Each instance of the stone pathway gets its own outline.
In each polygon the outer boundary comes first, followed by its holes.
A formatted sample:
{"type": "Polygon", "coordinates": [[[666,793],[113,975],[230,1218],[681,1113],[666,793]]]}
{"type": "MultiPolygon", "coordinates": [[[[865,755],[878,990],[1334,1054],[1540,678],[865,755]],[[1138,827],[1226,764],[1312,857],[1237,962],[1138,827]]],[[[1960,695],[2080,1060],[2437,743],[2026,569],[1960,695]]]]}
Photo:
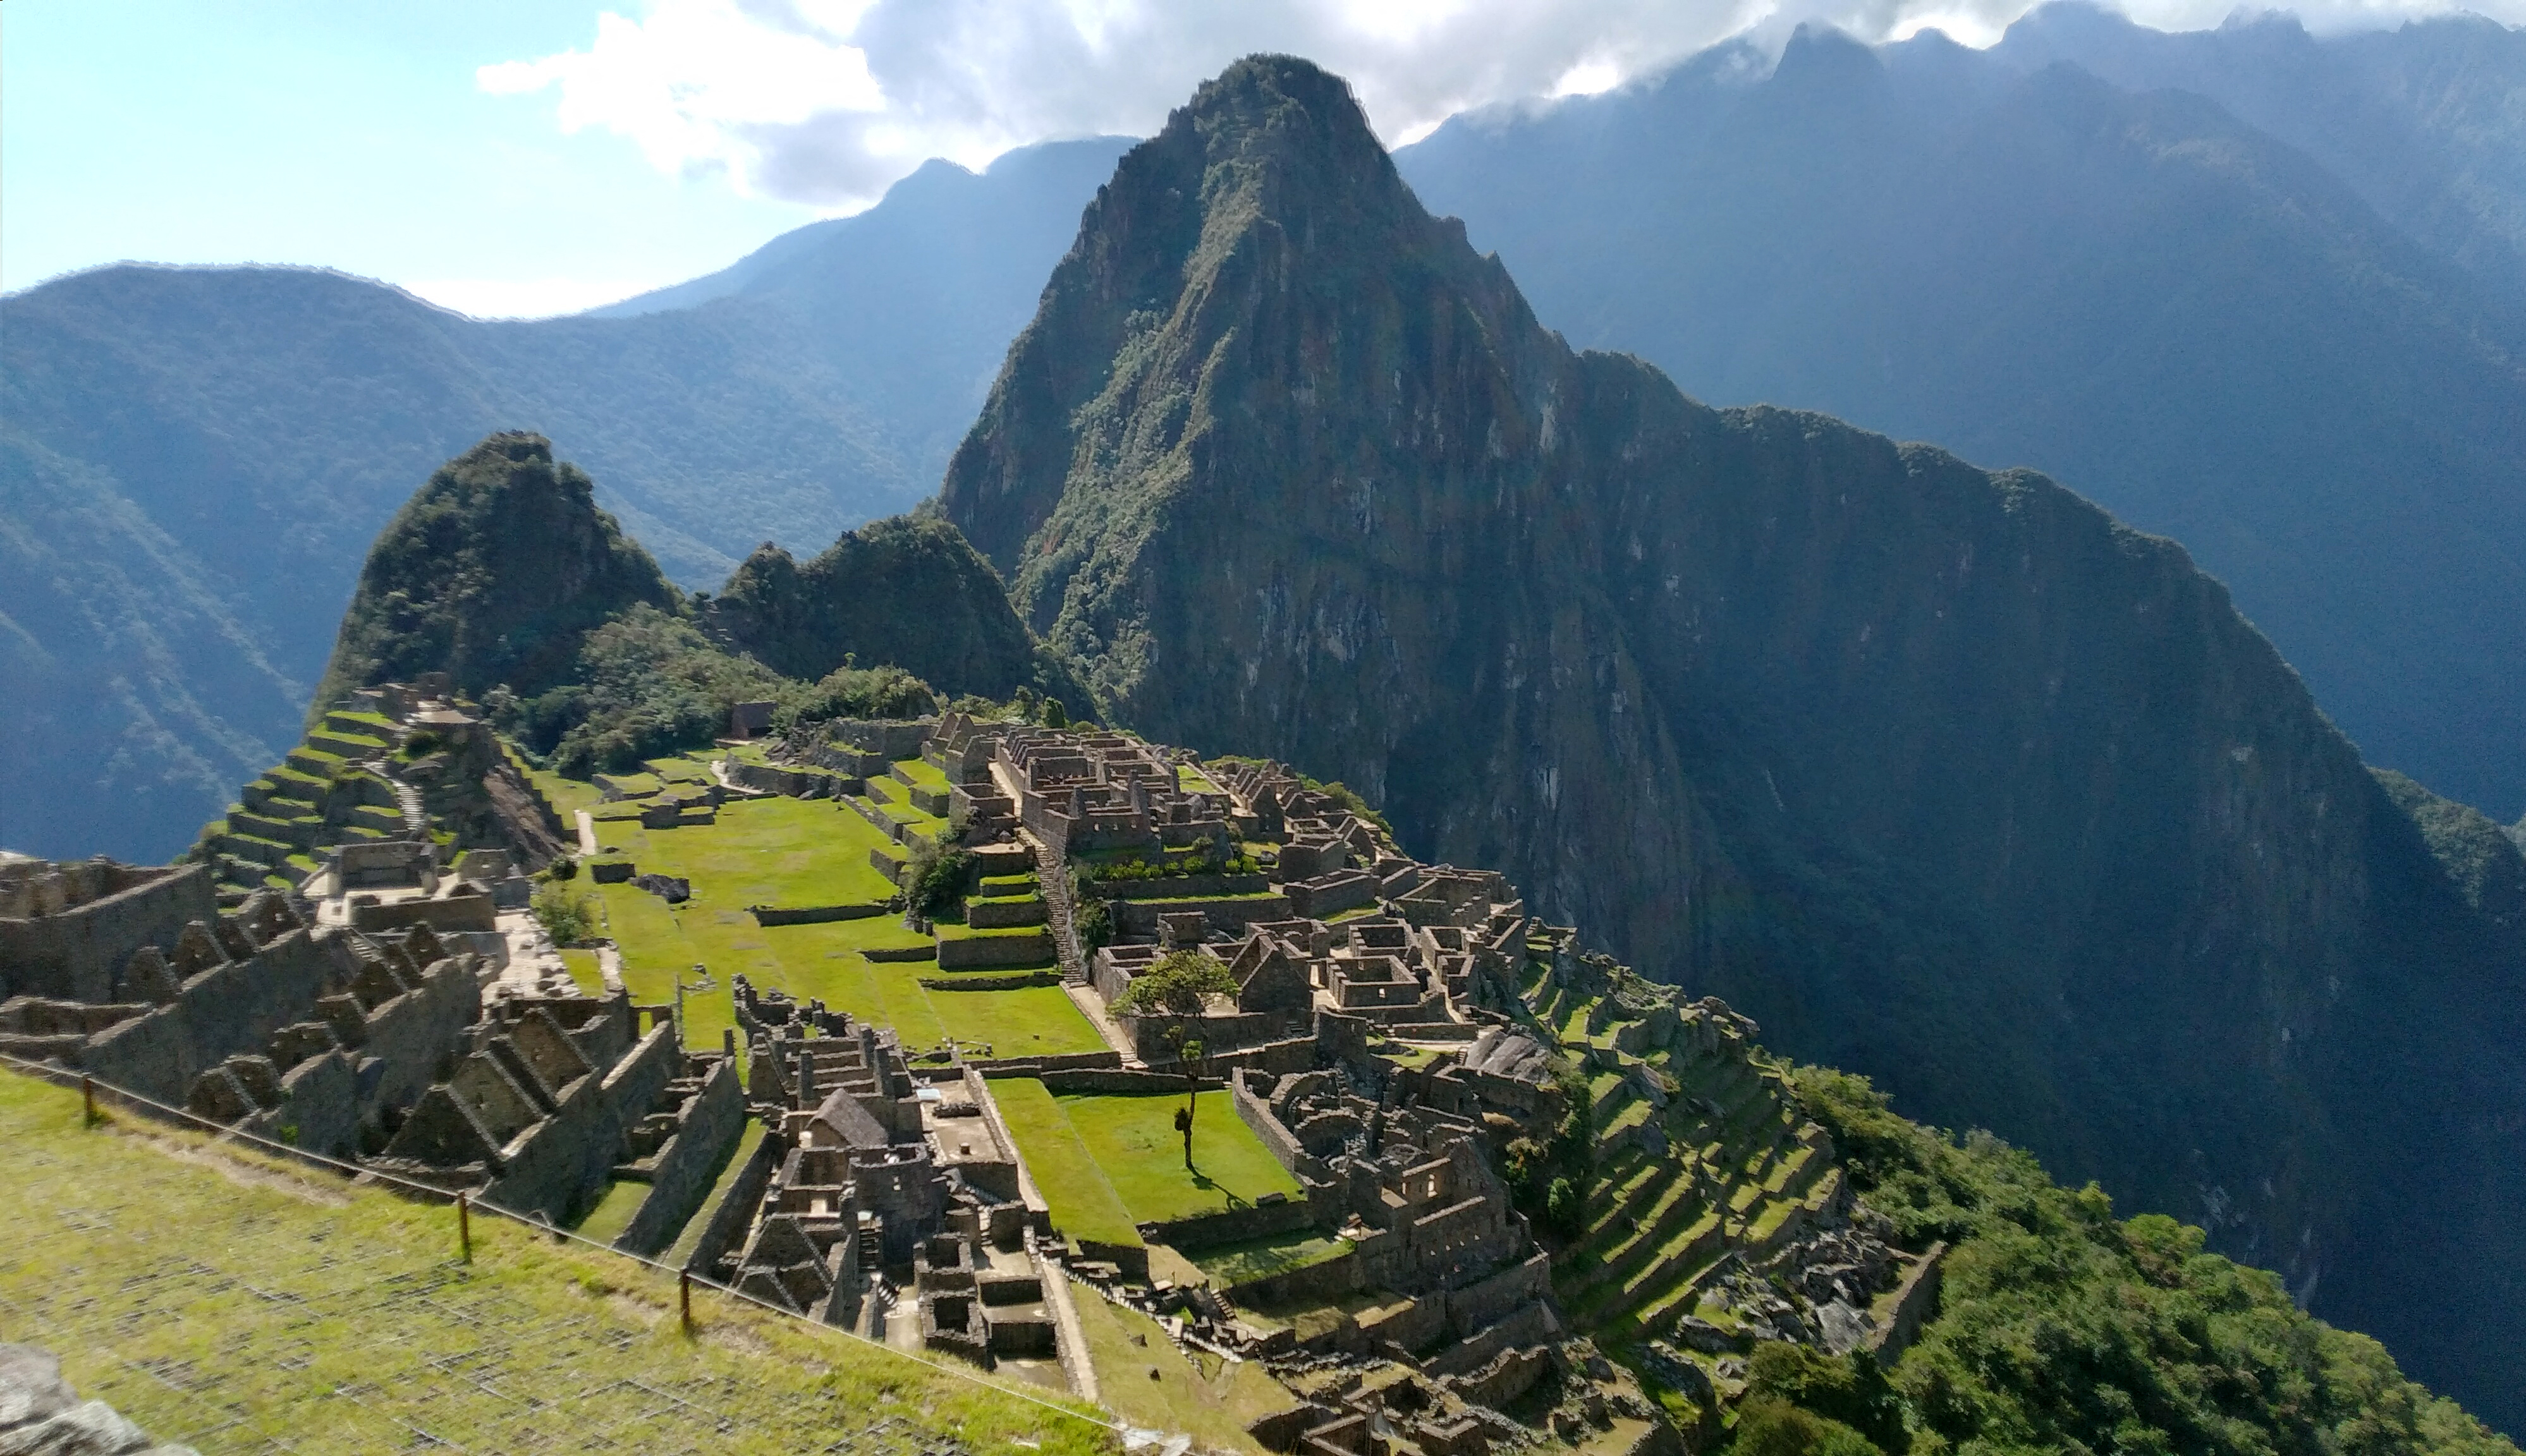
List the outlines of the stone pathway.
{"type": "Polygon", "coordinates": [[[1137,1055],[1136,1048],[1109,1015],[1101,998],[1088,986],[1077,983],[1065,983],[1064,989],[1082,1013],[1099,1032],[1109,1046],[1121,1056],[1126,1068],[1132,1070],[1145,1070],[1145,1065],[1137,1055]]]}
{"type": "Polygon", "coordinates": [[[597,839],[592,813],[582,809],[575,812],[580,850],[582,856],[594,857],[602,851],[597,839]]]}

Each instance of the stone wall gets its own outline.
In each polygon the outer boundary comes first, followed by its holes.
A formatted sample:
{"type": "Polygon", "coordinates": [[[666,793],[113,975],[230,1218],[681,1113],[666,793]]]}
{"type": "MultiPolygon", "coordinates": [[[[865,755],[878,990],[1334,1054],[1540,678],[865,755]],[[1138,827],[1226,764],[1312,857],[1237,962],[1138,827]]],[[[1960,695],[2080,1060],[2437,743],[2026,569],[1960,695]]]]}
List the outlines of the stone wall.
{"type": "MultiPolygon", "coordinates": [[[[1287,1199],[1277,1202],[1264,1202],[1159,1223],[1141,1225],[1138,1230],[1144,1242],[1161,1243],[1187,1251],[1300,1231],[1316,1227],[1309,1203],[1301,1199],[1287,1199]]],[[[1198,1143],[1198,1124],[1194,1134],[1198,1143]]]]}
{"type": "Polygon", "coordinates": [[[1096,897],[1114,901],[1133,901],[1162,899],[1209,899],[1263,893],[1273,888],[1261,874],[1214,875],[1177,875],[1148,879],[1094,879],[1083,885],[1084,891],[1096,897]]]}
{"type": "Polygon", "coordinates": [[[802,799],[838,798],[865,792],[865,780],[815,768],[784,767],[748,762],[733,758],[726,761],[729,779],[739,786],[802,799]]]}
{"type": "Polygon", "coordinates": [[[670,1027],[659,1027],[610,1071],[583,1077],[568,1090],[555,1114],[538,1122],[504,1151],[502,1168],[480,1195],[484,1202],[524,1215],[539,1215],[557,1224],[577,1212],[607,1179],[623,1145],[625,1129],[648,1113],[680,1068],[682,1055],[670,1027]]]}
{"type": "Polygon", "coordinates": [[[701,1091],[688,1100],[677,1131],[657,1152],[648,1194],[613,1247],[646,1257],[653,1256],[671,1244],[704,1199],[743,1130],[748,1106],[733,1057],[719,1061],[701,1091]]]}
{"type": "Polygon", "coordinates": [[[1360,1262],[1347,1251],[1314,1264],[1234,1284],[1223,1292],[1241,1305],[1267,1307],[1285,1307],[1310,1301],[1331,1301],[1364,1287],[1360,1262]]]}
{"type": "Polygon", "coordinates": [[[1250,923],[1283,921],[1290,918],[1289,900],[1282,894],[1275,894],[1246,898],[1209,898],[1193,900],[1110,900],[1109,904],[1119,932],[1129,936],[1152,938],[1158,934],[1162,915],[1194,912],[1206,914],[1213,929],[1229,935],[1241,935],[1250,923]]]}
{"type": "Polygon", "coordinates": [[[971,899],[965,905],[965,923],[973,929],[1008,929],[1044,925],[1046,918],[1046,905],[1039,896],[1002,899],[971,899]]]}
{"type": "MultiPolygon", "coordinates": [[[[1187,1079],[1178,1074],[1116,1069],[1110,1070],[1046,1070],[1039,1075],[1046,1090],[1057,1094],[1184,1095],[1187,1079]]],[[[1198,1079],[1199,1089],[1206,1091],[1219,1090],[1223,1084],[1214,1079],[1198,1079]]]]}
{"type": "Polygon", "coordinates": [[[184,981],[175,1002],[96,1034],[80,1056],[79,1067],[104,1080],[172,1105],[183,1105],[196,1077],[233,1055],[261,1055],[281,1028],[306,1019],[336,960],[310,930],[298,929],[283,933],[250,957],[210,966],[184,981]]]}
{"type": "Polygon", "coordinates": [[[747,908],[760,926],[773,927],[820,924],[877,917],[885,913],[887,907],[882,903],[869,903],[787,908],[756,905],[747,908]]]}
{"type": "Polygon", "coordinates": [[[490,895],[458,895],[441,898],[413,899],[371,905],[354,905],[351,910],[352,928],[365,932],[392,931],[424,924],[438,932],[496,930],[496,907],[490,895]]]}
{"type": "MultiPolygon", "coordinates": [[[[54,873],[73,879],[80,870],[103,879],[104,894],[47,913],[0,918],[0,1001],[21,994],[92,1002],[116,1000],[116,980],[133,953],[145,945],[174,946],[187,923],[215,921],[218,911],[214,882],[208,866],[188,865],[163,870],[92,864],[66,866],[54,873]]],[[[36,893],[32,877],[13,897],[12,911],[45,909],[51,898],[36,893]]]]}
{"type": "Polygon", "coordinates": [[[785,1139],[776,1130],[767,1132],[728,1187],[719,1202],[707,1211],[703,1231],[682,1269],[686,1273],[707,1274],[729,1250],[744,1243],[765,1194],[788,1150],[785,1139]]]}
{"type": "Polygon", "coordinates": [[[1937,1307],[1947,1244],[1935,1242],[1906,1275],[1897,1287],[1873,1347],[1881,1365],[1890,1365],[1898,1359],[1916,1337],[1937,1307]]]}
{"type": "Polygon", "coordinates": [[[998,969],[1026,966],[1052,960],[1055,954],[1048,933],[1037,932],[1031,934],[998,934],[962,937],[941,937],[936,943],[936,960],[942,970],[967,969],[998,969]]]}

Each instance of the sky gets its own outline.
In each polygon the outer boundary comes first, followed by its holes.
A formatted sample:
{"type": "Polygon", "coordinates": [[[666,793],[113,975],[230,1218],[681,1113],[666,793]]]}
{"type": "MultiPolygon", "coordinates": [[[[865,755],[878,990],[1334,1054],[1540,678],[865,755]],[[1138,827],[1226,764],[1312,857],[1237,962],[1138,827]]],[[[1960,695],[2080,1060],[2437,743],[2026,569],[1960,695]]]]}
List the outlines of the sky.
{"type": "MultiPolygon", "coordinates": [[[[930,156],[979,168],[1011,146],[1065,136],[1151,133],[1203,77],[1256,49],[1301,53],[1349,77],[1384,139],[1400,146],[1471,105],[1607,89],[1738,32],[1777,41],[1797,22],[1820,19],[1874,41],[1936,26],[1970,44],[1989,44],[2029,0],[432,0],[427,4],[330,0],[10,0],[0,7],[0,290],[114,261],[324,266],[391,282],[432,302],[485,318],[570,312],[714,271],[793,226],[862,210],[930,156]]],[[[2442,0],[2312,0],[2293,7],[2319,31],[2450,9],[2442,0]]],[[[2126,0],[2121,9],[2162,29],[2217,25],[2234,0],[2126,0]]],[[[2526,0],[2473,0],[2468,8],[2526,23],[2526,0]]]]}

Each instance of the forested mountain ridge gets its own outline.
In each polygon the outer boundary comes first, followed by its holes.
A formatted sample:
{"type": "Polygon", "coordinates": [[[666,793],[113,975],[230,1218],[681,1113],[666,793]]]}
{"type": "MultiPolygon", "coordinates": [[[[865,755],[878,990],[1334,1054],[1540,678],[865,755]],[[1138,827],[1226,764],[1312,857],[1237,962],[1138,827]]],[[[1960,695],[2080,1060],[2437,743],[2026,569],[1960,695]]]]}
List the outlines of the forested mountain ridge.
{"type": "Polygon", "coordinates": [[[793,232],[660,312],[656,296],[623,305],[624,317],[489,322],[465,319],[384,286],[313,269],[112,267],[52,281],[0,300],[0,666],[20,685],[0,707],[0,727],[21,749],[0,763],[0,845],[34,852],[166,858],[296,736],[366,546],[421,478],[490,431],[541,429],[602,481],[603,502],[686,587],[713,587],[767,535],[810,552],[868,520],[905,510],[929,491],[1091,192],[1122,143],[1088,140],[1020,150],[980,176],[934,162],[869,213],[793,232]]]}
{"type": "MultiPolygon", "coordinates": [[[[2057,6],[2034,12],[1988,53],[1929,33],[1873,51],[1832,31],[1802,30],[1774,65],[1743,42],[1720,46],[1651,80],[1597,96],[1458,119],[1397,156],[1402,173],[1432,209],[1464,217],[1477,248],[1498,251],[1544,322],[1580,346],[1635,351],[1699,398],[1815,408],[1902,438],[1934,439],[1972,461],[2045,469],[2140,527],[2181,538],[2303,675],[2326,710],[2373,759],[2507,820],[2526,806],[2526,617],[2483,608],[2526,588],[2526,274],[2501,275],[2488,242],[2457,258],[2426,216],[2476,217],[2413,194],[2393,221],[2370,199],[2382,153],[2305,149],[2327,139],[2403,137],[2401,176],[2424,192],[2488,136],[2526,135],[2526,118],[2479,131],[2480,95],[2526,96],[2526,37],[2484,22],[2430,22],[2389,33],[2311,40],[2289,20],[2171,36],[2057,6]],[[2403,58],[2410,93],[2352,89],[2375,127],[2322,121],[2354,52],[2403,58]],[[2295,146],[2183,85],[2196,80],[2294,124],[2295,146]],[[2148,55],[2215,57],[2198,65],[2141,64],[2148,55]],[[2434,135],[2466,117],[2464,146],[2434,135]],[[2433,67],[2448,44],[2476,61],[2433,67]]],[[[2487,162],[2428,197],[2470,196],[2484,218],[2526,207],[2526,182],[2503,189],[2487,162]]]]}
{"type": "Polygon", "coordinates": [[[1999,1130],[2065,1175],[2209,1225],[2220,1247],[2279,1269],[2317,1310],[2380,1334],[2422,1376],[2513,1422],[2515,1285],[2526,1266],[2517,1193],[2526,974],[2280,657],[2174,543],[2133,531],[2040,476],[1986,472],[1810,414],[1704,409],[1637,359],[1572,352],[1536,321],[1505,269],[1413,198],[1339,82],[1295,60],[1240,62],[1125,159],[1093,205],[946,477],[943,510],[1003,572],[1036,629],[1080,659],[1121,722],[1203,749],[1271,754],[1369,792],[1418,855],[1499,869],[1631,961],[1753,1014],[1773,1046],[1880,1078],[1910,1116],[1999,1130]]]}

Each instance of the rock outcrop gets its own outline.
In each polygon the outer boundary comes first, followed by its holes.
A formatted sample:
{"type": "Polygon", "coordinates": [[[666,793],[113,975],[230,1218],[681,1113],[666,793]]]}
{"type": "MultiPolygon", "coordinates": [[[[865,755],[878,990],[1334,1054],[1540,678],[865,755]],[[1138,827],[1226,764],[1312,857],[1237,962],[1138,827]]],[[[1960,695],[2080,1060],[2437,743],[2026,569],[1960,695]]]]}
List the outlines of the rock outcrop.
{"type": "Polygon", "coordinates": [[[1417,856],[1497,868],[1640,966],[1756,1016],[1773,1046],[1877,1077],[1917,1119],[1996,1128],[2067,1176],[2212,1227],[2219,1246],[2281,1270],[2317,1310],[2386,1337],[2417,1372],[2493,1411],[2515,1380],[2526,1237],[2514,1181],[2526,1160],[2521,969],[2277,654],[2175,543],[2139,534],[2040,476],[1991,473],[1808,414],[1704,409],[1634,358],[1575,353],[1537,323],[1503,269],[1413,199],[1340,81],[1290,58],[1251,58],[1203,87],[1101,190],[944,482],[944,512],[1011,580],[1020,611],[1054,647],[1077,655],[1120,722],[1206,750],[1268,754],[1370,793],[1417,856]]]}

